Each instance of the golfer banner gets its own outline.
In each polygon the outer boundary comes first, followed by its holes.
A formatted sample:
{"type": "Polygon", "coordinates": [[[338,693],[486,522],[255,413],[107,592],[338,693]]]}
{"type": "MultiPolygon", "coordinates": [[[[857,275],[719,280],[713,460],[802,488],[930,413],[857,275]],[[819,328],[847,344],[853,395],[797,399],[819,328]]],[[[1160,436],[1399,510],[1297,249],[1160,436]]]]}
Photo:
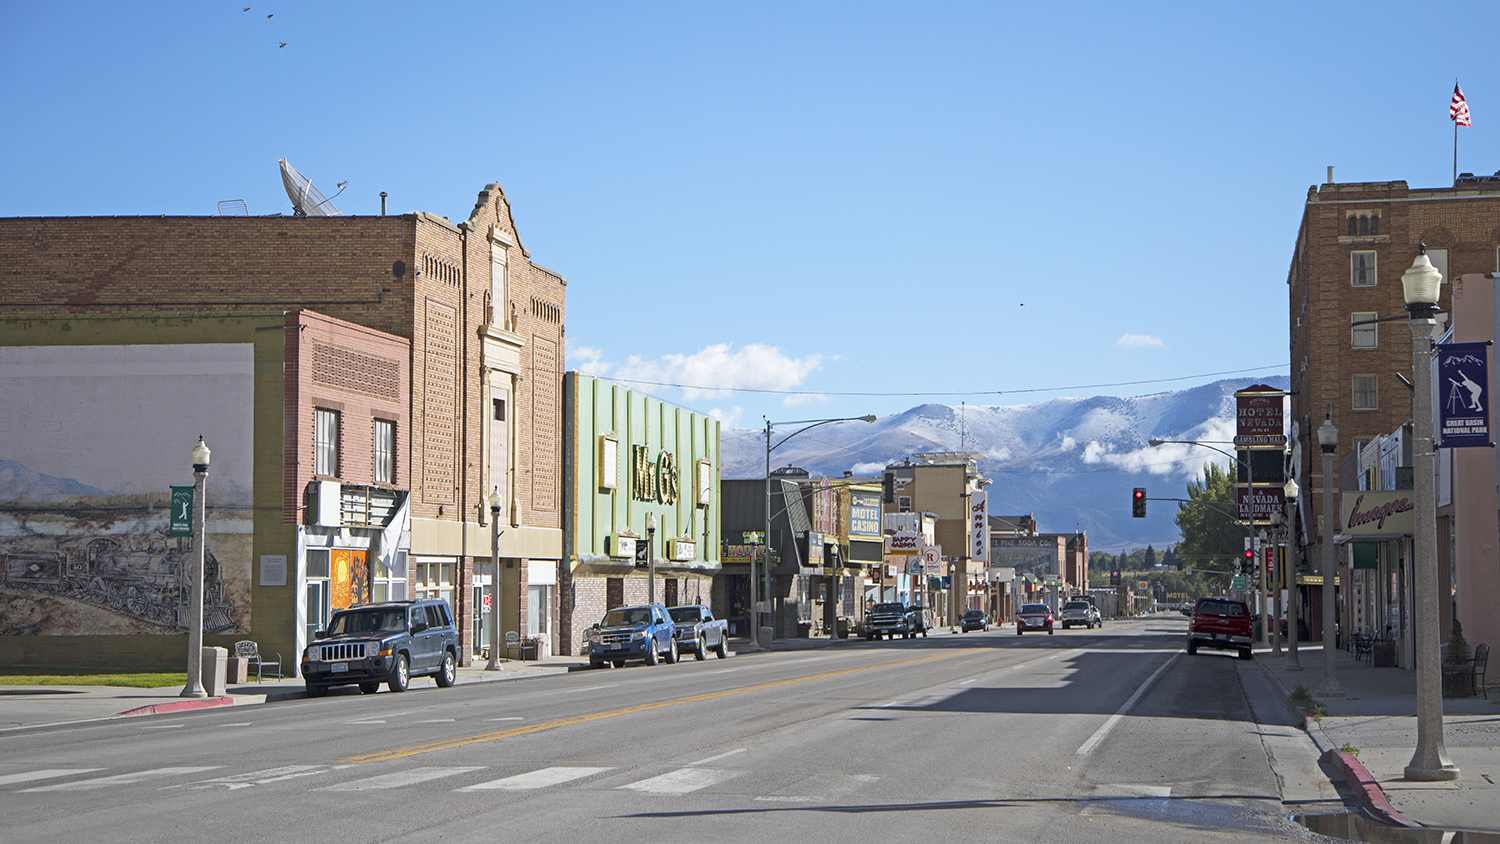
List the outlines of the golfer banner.
{"type": "Polygon", "coordinates": [[[1490,409],[1487,342],[1442,344],[1437,346],[1437,385],[1436,395],[1439,405],[1439,447],[1445,448],[1494,446],[1490,429],[1490,409]]]}

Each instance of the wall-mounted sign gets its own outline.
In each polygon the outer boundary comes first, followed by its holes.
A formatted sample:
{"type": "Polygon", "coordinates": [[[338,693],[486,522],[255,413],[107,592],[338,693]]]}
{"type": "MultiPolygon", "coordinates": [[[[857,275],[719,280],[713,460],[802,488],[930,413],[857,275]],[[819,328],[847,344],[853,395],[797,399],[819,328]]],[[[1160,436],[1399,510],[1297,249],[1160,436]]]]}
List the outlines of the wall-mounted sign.
{"type": "Polygon", "coordinates": [[[1236,430],[1235,445],[1239,446],[1284,444],[1286,440],[1283,431],[1283,392],[1264,385],[1255,385],[1235,393],[1236,403],[1236,430]]]}
{"type": "Polygon", "coordinates": [[[853,493],[850,498],[850,509],[849,532],[851,536],[868,536],[873,537],[881,535],[881,507],[878,495],[871,493],[853,493]]]}
{"type": "Polygon", "coordinates": [[[696,559],[696,541],[689,539],[676,539],[671,541],[671,560],[679,562],[690,562],[696,559]]]}
{"type": "Polygon", "coordinates": [[[982,490],[971,494],[970,501],[970,529],[971,537],[969,555],[972,560],[979,561],[988,561],[989,541],[989,529],[987,499],[987,492],[982,490]]]}
{"type": "Polygon", "coordinates": [[[648,445],[632,445],[633,467],[632,497],[636,500],[666,504],[675,504],[679,497],[680,483],[674,455],[670,452],[662,450],[653,459],[648,445]]]}
{"type": "Polygon", "coordinates": [[[917,533],[909,531],[899,531],[893,534],[889,534],[885,536],[886,549],[885,553],[892,555],[906,555],[917,554],[919,550],[920,537],[917,533]]]}
{"type": "Polygon", "coordinates": [[[614,489],[618,488],[619,466],[619,444],[617,438],[611,434],[604,434],[599,437],[599,450],[598,483],[601,488],[614,489]]]}
{"type": "Polygon", "coordinates": [[[1345,535],[1395,535],[1412,534],[1414,530],[1415,495],[1412,490],[1370,491],[1343,493],[1341,514],[1345,535]]]}
{"type": "Polygon", "coordinates": [[[636,550],[638,541],[636,537],[615,534],[608,537],[607,544],[608,552],[611,557],[626,559],[633,559],[636,555],[636,550]]]}
{"type": "Polygon", "coordinates": [[[1439,403],[1439,447],[1489,447],[1493,445],[1490,427],[1490,401],[1487,394],[1488,376],[1488,343],[1450,343],[1437,346],[1438,374],[1437,395],[1439,403]]]}
{"type": "Polygon", "coordinates": [[[706,460],[698,460],[696,464],[696,478],[697,482],[696,497],[696,504],[701,507],[709,507],[712,501],[714,482],[713,464],[706,460]]]}

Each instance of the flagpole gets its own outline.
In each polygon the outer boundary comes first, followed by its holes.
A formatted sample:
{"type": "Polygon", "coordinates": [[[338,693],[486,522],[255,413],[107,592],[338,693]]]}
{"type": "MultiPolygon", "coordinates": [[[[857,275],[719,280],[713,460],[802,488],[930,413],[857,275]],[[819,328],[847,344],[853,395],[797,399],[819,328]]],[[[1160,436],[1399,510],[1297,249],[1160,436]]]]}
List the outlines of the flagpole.
{"type": "Polygon", "coordinates": [[[1457,156],[1458,122],[1454,119],[1454,134],[1453,157],[1453,182],[1456,186],[1457,170],[1457,166],[1456,162],[1457,156]]]}

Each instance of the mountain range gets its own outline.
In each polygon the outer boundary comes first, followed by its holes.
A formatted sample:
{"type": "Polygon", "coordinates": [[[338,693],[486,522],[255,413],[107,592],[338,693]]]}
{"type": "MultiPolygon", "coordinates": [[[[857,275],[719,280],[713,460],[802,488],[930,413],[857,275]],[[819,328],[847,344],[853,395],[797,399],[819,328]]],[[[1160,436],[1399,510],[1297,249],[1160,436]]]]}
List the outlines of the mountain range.
{"type": "MultiPolygon", "coordinates": [[[[1170,499],[1186,498],[1187,483],[1201,477],[1204,464],[1229,459],[1204,446],[1173,444],[1151,447],[1148,439],[1199,441],[1230,452],[1235,426],[1234,392],[1261,383],[1285,391],[1288,377],[1224,380],[1184,390],[1132,397],[1061,398],[1025,405],[995,406],[923,404],[869,424],[857,421],[828,424],[798,435],[775,448],[771,468],[795,465],[817,476],[877,477],[885,466],[922,452],[978,452],[980,471],[989,479],[990,512],[995,515],[1032,514],[1044,533],[1086,531],[1091,550],[1118,551],[1152,545],[1160,550],[1180,539],[1173,517],[1178,507],[1170,499]],[[1137,486],[1147,488],[1147,518],[1135,519],[1130,514],[1131,490],[1137,486]]],[[[764,430],[732,429],[720,434],[724,478],[764,478],[766,463],[764,430]]],[[[777,429],[775,443],[792,432],[777,429]]]]}

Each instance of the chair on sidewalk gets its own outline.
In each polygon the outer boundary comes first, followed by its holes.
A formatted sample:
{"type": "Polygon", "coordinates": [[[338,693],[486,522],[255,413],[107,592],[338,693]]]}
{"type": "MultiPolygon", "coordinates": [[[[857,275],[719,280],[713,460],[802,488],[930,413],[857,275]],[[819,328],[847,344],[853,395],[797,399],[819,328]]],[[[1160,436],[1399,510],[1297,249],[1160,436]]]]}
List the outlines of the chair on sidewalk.
{"type": "Polygon", "coordinates": [[[1368,633],[1355,633],[1352,638],[1352,656],[1357,660],[1362,660],[1367,661],[1371,660],[1373,652],[1373,636],[1368,633]]]}
{"type": "Polygon", "coordinates": [[[253,664],[256,672],[257,682],[262,682],[262,673],[265,667],[269,666],[275,669],[274,679],[282,679],[281,660],[279,653],[275,654],[275,660],[266,659],[259,654],[257,643],[247,640],[243,640],[235,643],[234,648],[235,657],[247,660],[247,666],[253,664]]]}
{"type": "Polygon", "coordinates": [[[1489,649],[1489,644],[1480,644],[1475,649],[1473,658],[1470,662],[1470,669],[1471,681],[1473,690],[1482,693],[1487,700],[1487,690],[1484,685],[1484,679],[1486,671],[1489,649]]]}

